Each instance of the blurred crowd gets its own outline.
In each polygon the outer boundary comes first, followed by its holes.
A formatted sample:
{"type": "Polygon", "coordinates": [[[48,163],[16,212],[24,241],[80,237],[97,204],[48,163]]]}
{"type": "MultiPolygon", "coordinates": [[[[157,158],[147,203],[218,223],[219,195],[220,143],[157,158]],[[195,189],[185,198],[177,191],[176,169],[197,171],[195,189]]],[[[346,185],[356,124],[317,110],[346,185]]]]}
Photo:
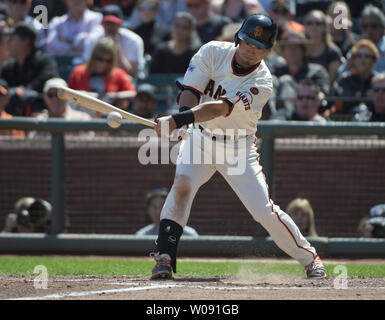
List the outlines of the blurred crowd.
{"type": "MultiPolygon", "coordinates": [[[[150,80],[156,78],[162,83],[172,75],[183,76],[192,57],[202,45],[210,41],[232,41],[244,18],[254,13],[269,14],[278,26],[278,39],[275,48],[267,57],[266,62],[273,76],[274,93],[264,109],[263,120],[310,121],[322,123],[330,121],[385,121],[385,0],[357,1],[301,0],[42,0],[5,0],[0,2],[0,118],[10,118],[16,116],[33,117],[37,119],[58,118],[69,120],[87,120],[107,116],[66,102],[57,97],[57,89],[62,86],[82,91],[143,117],[153,119],[156,114],[174,112],[175,101],[165,109],[161,105],[159,87],[150,80]]],[[[7,217],[6,228],[8,232],[21,232],[26,228],[40,230],[46,228],[50,210],[46,201],[30,198],[15,204],[15,212],[7,217]]],[[[304,224],[309,236],[317,236],[312,209],[306,199],[296,199],[287,209],[304,224]]],[[[385,226],[383,218],[385,210],[383,205],[372,210],[360,227],[360,234],[370,237],[373,230],[383,230],[385,226]]],[[[153,223],[138,234],[156,231],[159,210],[154,209],[165,197],[158,190],[148,198],[148,213],[153,223]]],[[[32,138],[43,133],[14,130],[1,130],[0,135],[32,138]]],[[[92,136],[92,132],[80,132],[79,135],[92,136]]]]}
{"type": "MultiPolygon", "coordinates": [[[[359,4],[353,1],[333,1],[323,0],[310,2],[290,0],[62,0],[58,1],[38,0],[4,0],[0,5],[0,116],[5,119],[14,116],[63,118],[70,120],[83,120],[105,116],[59,100],[56,94],[58,85],[64,85],[77,90],[81,90],[119,107],[147,118],[154,118],[155,114],[173,112],[172,108],[160,108],[158,87],[151,82],[151,78],[173,74],[183,76],[191,58],[202,45],[210,41],[232,41],[244,18],[253,13],[264,13],[270,15],[279,27],[277,45],[265,60],[274,77],[274,94],[264,109],[263,119],[281,120],[330,121],[385,121],[385,0],[375,0],[359,4]]],[[[23,137],[23,131],[9,130],[0,133],[23,137]]]]}

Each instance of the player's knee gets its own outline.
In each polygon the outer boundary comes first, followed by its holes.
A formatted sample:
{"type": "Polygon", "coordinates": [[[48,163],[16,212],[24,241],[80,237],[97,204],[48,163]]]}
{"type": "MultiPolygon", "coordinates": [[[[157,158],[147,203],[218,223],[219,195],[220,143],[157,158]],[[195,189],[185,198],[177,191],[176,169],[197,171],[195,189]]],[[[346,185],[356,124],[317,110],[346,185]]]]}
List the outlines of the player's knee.
{"type": "Polygon", "coordinates": [[[265,204],[267,205],[262,205],[254,207],[251,213],[255,221],[256,221],[262,224],[262,225],[266,223],[270,223],[272,219],[276,219],[276,214],[273,206],[269,203],[265,204]]]}
{"type": "Polygon", "coordinates": [[[191,179],[187,176],[183,175],[176,175],[175,178],[173,187],[174,191],[174,196],[176,200],[185,200],[185,198],[189,198],[191,193],[192,189],[191,179]]]}

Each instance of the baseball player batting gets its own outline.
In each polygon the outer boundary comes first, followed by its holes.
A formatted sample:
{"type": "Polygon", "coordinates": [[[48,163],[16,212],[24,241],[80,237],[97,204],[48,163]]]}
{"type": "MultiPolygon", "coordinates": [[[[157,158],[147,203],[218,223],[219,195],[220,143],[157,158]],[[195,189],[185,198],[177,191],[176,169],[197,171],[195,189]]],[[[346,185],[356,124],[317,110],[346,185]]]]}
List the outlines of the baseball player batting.
{"type": "Polygon", "coordinates": [[[216,145],[216,150],[226,150],[238,147],[238,153],[244,156],[245,168],[242,174],[229,174],[230,162],[195,164],[181,161],[177,163],[174,182],[162,209],[160,225],[154,256],[156,264],[152,271],[151,279],[170,278],[176,272],[177,250],[178,242],[189,217],[192,202],[200,186],[209,180],[215,172],[219,171],[241,200],[254,219],[268,231],[274,241],[282,250],[302,264],[308,278],[322,278],[326,276],[326,271],[316,251],[304,237],[291,218],[276,205],[270,198],[267,184],[260,164],[255,135],[257,123],[262,114],[262,109],[272,94],[273,90],[272,77],[263,59],[271,51],[277,37],[277,26],[270,17],[260,14],[255,14],[247,17],[233,39],[235,43],[212,41],[202,46],[192,59],[183,79],[183,89],[179,96],[179,113],[159,118],[155,129],[157,133],[169,135],[173,130],[187,126],[190,133],[181,143],[178,157],[184,159],[199,151],[215,159],[215,153],[205,148],[205,144],[197,143],[197,140],[207,140],[216,145]],[[214,134],[220,130],[225,133],[231,129],[246,132],[244,136],[214,134]]]}

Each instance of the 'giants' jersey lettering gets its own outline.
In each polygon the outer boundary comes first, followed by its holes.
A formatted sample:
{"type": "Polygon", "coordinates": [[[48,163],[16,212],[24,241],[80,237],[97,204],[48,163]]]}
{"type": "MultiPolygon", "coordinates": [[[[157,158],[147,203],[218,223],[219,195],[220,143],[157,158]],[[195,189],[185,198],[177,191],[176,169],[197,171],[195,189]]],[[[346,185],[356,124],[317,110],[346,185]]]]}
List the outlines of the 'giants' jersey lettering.
{"type": "Polygon", "coordinates": [[[249,110],[251,107],[252,100],[252,96],[249,94],[245,92],[238,91],[236,94],[239,97],[243,104],[245,108],[245,110],[249,110]]]}
{"type": "Polygon", "coordinates": [[[214,95],[215,83],[215,81],[211,79],[210,79],[206,86],[205,91],[204,89],[204,94],[209,96],[209,97],[214,99],[217,100],[226,93],[226,91],[220,84],[217,88],[214,95]]]}

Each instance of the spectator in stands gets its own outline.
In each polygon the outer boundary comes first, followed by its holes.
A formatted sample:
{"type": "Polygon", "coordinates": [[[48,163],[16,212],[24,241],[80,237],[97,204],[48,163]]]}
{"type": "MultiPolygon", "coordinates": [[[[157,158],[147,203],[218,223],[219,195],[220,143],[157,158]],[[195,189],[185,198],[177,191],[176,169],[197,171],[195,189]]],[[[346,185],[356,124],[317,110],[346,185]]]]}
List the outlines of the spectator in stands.
{"type": "MultiPolygon", "coordinates": [[[[151,220],[151,224],[148,225],[137,231],[136,234],[140,236],[147,235],[158,235],[158,231],[160,222],[160,218],[161,210],[166,199],[168,192],[166,188],[159,188],[153,189],[146,195],[146,212],[148,216],[151,220]]],[[[192,236],[197,237],[198,233],[191,227],[185,225],[182,236],[192,236]]]]}
{"type": "Polygon", "coordinates": [[[156,91],[156,87],[148,83],[143,83],[137,86],[137,94],[133,100],[132,107],[134,113],[139,116],[150,119],[154,118],[154,111],[156,110],[157,104],[156,91]]]}
{"type": "Polygon", "coordinates": [[[68,8],[68,13],[62,16],[53,18],[50,23],[49,26],[47,38],[47,52],[54,55],[76,55],[80,56],[83,54],[85,41],[95,29],[100,26],[102,18],[102,14],[89,10],[87,7],[87,0],[64,0],[68,8]]]}
{"type": "MultiPolygon", "coordinates": [[[[123,69],[116,67],[117,61],[118,50],[114,40],[106,37],[99,40],[94,47],[89,60],[84,64],[75,67],[70,75],[68,83],[69,87],[73,89],[96,93],[102,99],[123,109],[127,109],[130,99],[135,96],[136,91],[129,75],[123,69]],[[120,101],[113,101],[118,98],[120,101]]],[[[101,115],[93,112],[93,116],[101,117],[101,115]]]]}
{"type": "Polygon", "coordinates": [[[136,4],[136,0],[93,0],[94,4],[94,7],[99,9],[107,5],[117,4],[122,10],[124,17],[129,17],[134,9],[136,4]]]}
{"type": "Polygon", "coordinates": [[[308,121],[312,121],[321,123],[325,123],[326,119],[319,114],[321,103],[322,95],[319,86],[310,79],[306,79],[301,81],[298,87],[297,94],[295,101],[295,110],[280,109],[276,113],[272,115],[271,120],[285,120],[308,121]]]}
{"type": "Polygon", "coordinates": [[[294,20],[294,16],[295,16],[293,12],[291,12],[291,7],[290,0],[275,0],[271,2],[269,13],[270,17],[274,20],[278,27],[278,35],[276,39],[281,40],[285,37],[287,32],[294,33],[303,33],[305,30],[304,26],[294,20]]]}
{"type": "Polygon", "coordinates": [[[345,57],[354,44],[358,39],[358,35],[352,32],[352,28],[353,24],[350,9],[346,2],[342,1],[331,2],[327,10],[328,26],[333,41],[339,48],[343,56],[345,57]]]}
{"type": "Polygon", "coordinates": [[[138,11],[140,19],[140,24],[132,30],[136,33],[143,39],[144,43],[144,53],[152,56],[155,48],[159,43],[164,42],[170,40],[171,27],[164,25],[160,25],[156,22],[156,18],[160,8],[161,3],[160,0],[138,0],[136,7],[138,11]]]}
{"type": "MultiPolygon", "coordinates": [[[[159,11],[156,17],[156,23],[159,25],[171,27],[173,23],[175,15],[179,12],[184,12],[188,11],[184,0],[160,0],[160,6],[159,11]]],[[[135,29],[140,23],[139,13],[137,8],[135,8],[132,13],[127,23],[127,27],[131,29],[135,29]]]]}
{"type": "Polygon", "coordinates": [[[190,14],[186,12],[180,12],[176,14],[171,34],[171,40],[170,40],[159,45],[154,52],[151,63],[150,70],[150,74],[159,73],[169,73],[182,74],[186,71],[190,61],[194,54],[199,50],[201,43],[196,31],[196,23],[194,17],[190,14]]]}
{"type": "Polygon", "coordinates": [[[369,216],[362,218],[360,222],[357,230],[360,236],[367,238],[385,238],[385,204],[380,204],[371,208],[370,211],[369,216]]]}
{"type": "Polygon", "coordinates": [[[277,42],[276,51],[280,55],[286,60],[286,64],[282,66],[273,69],[273,74],[277,76],[278,80],[277,99],[277,109],[285,108],[289,111],[294,110],[294,99],[297,93],[297,86],[303,79],[312,79],[320,88],[324,95],[328,95],[330,90],[328,73],[324,67],[320,65],[312,63],[308,63],[306,60],[306,53],[310,50],[312,43],[301,33],[288,33],[281,41],[277,42]]]}
{"type": "Polygon", "coordinates": [[[32,27],[36,30],[37,36],[37,43],[39,48],[45,48],[46,34],[46,29],[41,23],[28,15],[31,9],[32,0],[6,0],[5,2],[9,10],[9,15],[12,20],[12,26],[19,22],[23,22],[32,27]]]}
{"type": "Polygon", "coordinates": [[[316,63],[321,65],[328,71],[329,75],[330,83],[333,83],[337,76],[339,66],[343,62],[341,50],[334,44],[329,30],[327,24],[328,20],[326,15],[321,10],[312,10],[305,16],[305,31],[306,37],[312,41],[313,45],[307,56],[307,60],[312,63],[316,63]]]}
{"type": "Polygon", "coordinates": [[[372,93],[373,111],[371,117],[369,121],[381,122],[385,122],[385,72],[381,72],[373,76],[372,81],[372,93]]]}
{"type": "Polygon", "coordinates": [[[58,76],[58,68],[55,60],[50,56],[44,53],[36,48],[36,34],[35,29],[22,22],[15,25],[14,28],[8,30],[6,35],[9,35],[8,48],[11,56],[5,63],[1,71],[0,78],[6,80],[10,89],[11,100],[5,110],[12,115],[21,116],[31,116],[34,112],[39,112],[45,108],[41,95],[45,81],[53,77],[58,76]]]}
{"type": "Polygon", "coordinates": [[[47,7],[48,11],[48,18],[50,22],[54,17],[63,16],[68,10],[64,0],[48,1],[50,0],[32,0],[33,2],[32,6],[40,5],[44,5],[47,7]]]}
{"type": "MultiPolygon", "coordinates": [[[[371,80],[373,76],[373,72],[372,70],[379,57],[379,53],[375,44],[369,40],[365,39],[361,39],[351,48],[351,55],[347,63],[349,68],[349,71],[344,72],[338,80],[334,83],[332,93],[333,96],[344,98],[356,98],[352,101],[347,101],[339,100],[335,102],[332,109],[334,113],[352,114],[357,112],[357,107],[362,101],[361,97],[368,97],[371,87],[371,80]]],[[[372,108],[370,105],[366,107],[372,108]]]]}
{"type": "MultiPolygon", "coordinates": [[[[11,98],[9,94],[7,82],[1,79],[0,80],[0,118],[3,119],[9,119],[13,116],[4,111],[5,107],[5,106],[9,104],[11,98]]],[[[23,137],[25,136],[24,131],[16,130],[0,130],[0,135],[8,135],[16,137],[23,137]]]]}
{"type": "Polygon", "coordinates": [[[48,107],[48,116],[51,118],[62,118],[68,120],[88,120],[91,118],[87,113],[79,111],[73,109],[67,101],[58,98],[57,93],[58,89],[63,87],[68,88],[66,81],[60,78],[53,78],[46,81],[43,91],[44,97],[45,102],[48,107]]]}
{"type": "Polygon", "coordinates": [[[259,3],[261,7],[261,13],[263,13],[268,14],[270,10],[271,4],[273,0],[258,0],[259,3]]]}
{"type": "Polygon", "coordinates": [[[51,219],[52,205],[48,201],[41,199],[36,199],[32,197],[24,197],[17,200],[14,206],[14,212],[7,215],[5,222],[5,226],[2,232],[7,233],[45,233],[49,232],[50,227],[51,223],[51,219]]]}
{"type": "Polygon", "coordinates": [[[262,13],[264,11],[258,0],[223,0],[219,8],[214,10],[216,12],[221,15],[228,17],[234,22],[242,22],[247,17],[252,14],[258,13],[262,13]]]}
{"type": "MultiPolygon", "coordinates": [[[[66,101],[58,98],[57,93],[58,89],[62,87],[68,87],[66,81],[60,78],[52,78],[45,82],[43,91],[43,95],[45,103],[48,108],[48,112],[42,112],[35,117],[39,120],[44,120],[48,118],[59,118],[71,121],[79,121],[77,120],[85,121],[90,120],[91,116],[87,113],[82,111],[73,109],[70,104],[66,101]]],[[[46,136],[51,134],[48,132],[44,132],[30,131],[27,137],[32,138],[46,136]]],[[[73,132],[69,133],[66,133],[66,135],[73,135],[85,137],[93,137],[95,133],[91,132],[73,132]]]]}
{"type": "Polygon", "coordinates": [[[118,48],[117,55],[117,67],[118,67],[126,71],[130,76],[135,77],[139,68],[143,68],[144,60],[143,62],[144,46],[143,41],[141,37],[132,31],[122,27],[123,23],[123,11],[116,5],[109,5],[102,8],[103,19],[102,20],[102,28],[96,28],[91,34],[85,45],[85,50],[83,56],[85,62],[90,58],[93,47],[98,40],[104,37],[109,37],[114,40],[118,48]]]}
{"type": "Polygon", "coordinates": [[[315,222],[314,212],[312,207],[308,199],[302,198],[296,198],[289,203],[286,210],[287,214],[292,218],[300,230],[302,234],[306,237],[319,237],[316,231],[315,222]]]}
{"type": "Polygon", "coordinates": [[[378,8],[372,5],[366,5],[362,13],[360,20],[361,26],[361,37],[365,39],[371,40],[376,45],[379,52],[379,59],[374,67],[374,71],[380,72],[385,71],[385,14],[378,8]]]}
{"type": "Polygon", "coordinates": [[[196,28],[202,43],[203,44],[216,39],[217,37],[221,35],[223,27],[233,21],[228,17],[214,13],[211,3],[212,0],[185,0],[188,7],[189,11],[194,17],[196,21],[197,26],[196,28]]]}

